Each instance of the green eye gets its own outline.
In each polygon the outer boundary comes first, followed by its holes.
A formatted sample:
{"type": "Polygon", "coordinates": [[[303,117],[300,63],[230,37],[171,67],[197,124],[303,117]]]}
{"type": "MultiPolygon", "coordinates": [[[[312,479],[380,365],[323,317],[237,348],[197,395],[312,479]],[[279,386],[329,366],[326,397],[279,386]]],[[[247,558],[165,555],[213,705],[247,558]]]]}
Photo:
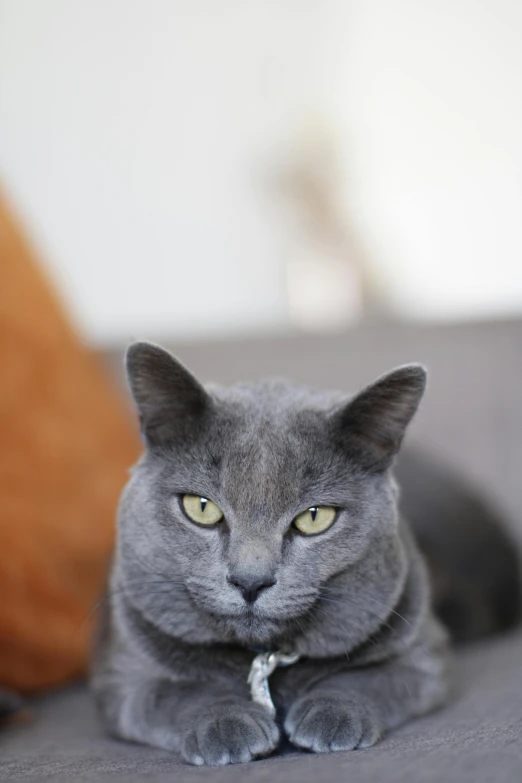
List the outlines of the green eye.
{"type": "Polygon", "coordinates": [[[191,520],[200,524],[210,526],[217,524],[223,517],[223,513],[219,507],[211,500],[197,495],[185,494],[182,498],[182,504],[186,513],[191,520]]]}
{"type": "Polygon", "coordinates": [[[293,521],[293,525],[302,533],[306,535],[315,535],[323,532],[329,528],[334,522],[337,512],[336,508],[329,506],[313,506],[308,509],[297,516],[293,521]]]}

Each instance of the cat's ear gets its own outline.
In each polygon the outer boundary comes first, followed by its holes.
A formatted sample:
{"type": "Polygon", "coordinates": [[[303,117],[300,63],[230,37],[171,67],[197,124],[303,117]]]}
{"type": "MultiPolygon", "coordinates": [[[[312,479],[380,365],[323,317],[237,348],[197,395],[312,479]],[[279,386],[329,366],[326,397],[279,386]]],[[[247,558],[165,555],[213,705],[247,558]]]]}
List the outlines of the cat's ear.
{"type": "Polygon", "coordinates": [[[167,351],[160,347],[146,342],[136,342],[128,348],[126,355],[126,371],[131,392],[139,412],[142,434],[147,445],[161,445],[167,443],[174,437],[182,422],[199,418],[212,404],[211,399],[203,387],[186,368],[167,351]]]}
{"type": "Polygon", "coordinates": [[[383,376],[358,394],[333,415],[333,424],[337,435],[346,449],[363,469],[381,471],[389,467],[394,456],[399,450],[406,428],[416,411],[424,392],[426,384],[426,370],[419,364],[409,364],[398,368],[383,376]]]}

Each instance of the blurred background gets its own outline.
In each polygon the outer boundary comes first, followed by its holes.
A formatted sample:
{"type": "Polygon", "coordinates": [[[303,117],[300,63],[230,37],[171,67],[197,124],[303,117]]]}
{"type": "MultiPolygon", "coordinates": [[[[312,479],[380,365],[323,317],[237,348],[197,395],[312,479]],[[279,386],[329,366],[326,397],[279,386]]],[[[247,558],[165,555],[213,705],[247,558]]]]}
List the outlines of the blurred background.
{"type": "Polygon", "coordinates": [[[0,182],[81,331],[97,346],[114,345],[138,337],[177,340],[286,333],[342,331],[364,318],[438,322],[509,318],[522,313],[522,4],[514,0],[241,0],[72,0],[0,0],[0,182]]]}

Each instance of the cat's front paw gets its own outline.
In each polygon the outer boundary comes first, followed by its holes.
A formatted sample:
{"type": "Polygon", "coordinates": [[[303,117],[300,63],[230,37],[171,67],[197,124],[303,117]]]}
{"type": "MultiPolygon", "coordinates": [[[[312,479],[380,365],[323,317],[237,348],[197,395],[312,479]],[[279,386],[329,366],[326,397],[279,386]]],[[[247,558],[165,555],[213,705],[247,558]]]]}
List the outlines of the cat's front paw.
{"type": "Polygon", "coordinates": [[[291,742],[298,747],[318,753],[366,748],[376,743],[383,731],[375,709],[371,703],[360,701],[357,697],[329,695],[307,695],[297,700],[292,706],[285,721],[285,730],[291,742]]]}
{"type": "Polygon", "coordinates": [[[196,765],[221,765],[247,762],[255,758],[269,755],[276,749],[280,739],[279,731],[274,720],[264,708],[256,704],[242,704],[220,702],[199,713],[194,726],[189,729],[184,737],[181,750],[186,761],[196,765]]]}

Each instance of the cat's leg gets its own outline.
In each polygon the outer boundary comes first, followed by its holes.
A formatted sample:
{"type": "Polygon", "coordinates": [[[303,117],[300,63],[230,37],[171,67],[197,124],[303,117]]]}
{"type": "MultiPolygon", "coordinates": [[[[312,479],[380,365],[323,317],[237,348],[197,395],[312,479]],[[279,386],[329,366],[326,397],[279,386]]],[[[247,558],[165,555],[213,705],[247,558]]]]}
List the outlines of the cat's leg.
{"type": "Polygon", "coordinates": [[[274,720],[264,708],[252,702],[242,694],[218,688],[206,683],[175,682],[170,679],[157,679],[112,682],[95,684],[99,705],[111,733],[122,738],[181,753],[185,760],[196,765],[219,765],[244,762],[271,754],[279,744],[280,732],[274,720]]]}
{"type": "Polygon", "coordinates": [[[389,730],[416,716],[421,715],[443,704],[448,696],[447,655],[445,643],[432,645],[419,643],[400,657],[388,662],[327,676],[297,698],[290,707],[284,723],[285,730],[291,742],[298,747],[317,752],[324,752],[365,748],[372,745],[389,730]]]}

